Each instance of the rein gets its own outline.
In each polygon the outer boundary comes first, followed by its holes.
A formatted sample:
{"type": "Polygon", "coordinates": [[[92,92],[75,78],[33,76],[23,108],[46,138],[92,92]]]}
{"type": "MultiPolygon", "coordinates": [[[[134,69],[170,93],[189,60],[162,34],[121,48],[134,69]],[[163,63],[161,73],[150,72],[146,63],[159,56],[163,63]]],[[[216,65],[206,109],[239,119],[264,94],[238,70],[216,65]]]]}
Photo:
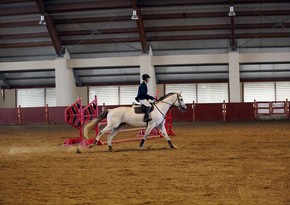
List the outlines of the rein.
{"type": "MultiPolygon", "coordinates": [[[[174,105],[177,100],[179,101],[179,98],[177,93],[176,92],[177,97],[174,102],[174,103],[171,104],[165,101],[161,100],[157,102],[158,104],[158,102],[162,102],[166,104],[170,105],[170,107],[174,105]]],[[[153,104],[162,115],[164,118],[162,122],[160,124],[165,120],[166,116],[163,112],[162,114],[162,111],[155,105],[157,104],[155,103],[153,104]]]]}

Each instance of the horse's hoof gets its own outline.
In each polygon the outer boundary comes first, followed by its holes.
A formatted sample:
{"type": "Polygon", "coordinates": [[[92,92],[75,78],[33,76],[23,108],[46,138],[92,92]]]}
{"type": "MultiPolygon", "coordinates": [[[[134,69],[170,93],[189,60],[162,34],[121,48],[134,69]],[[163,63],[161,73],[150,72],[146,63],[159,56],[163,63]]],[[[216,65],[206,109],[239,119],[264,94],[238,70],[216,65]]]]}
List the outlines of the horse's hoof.
{"type": "Polygon", "coordinates": [[[175,147],[169,139],[168,141],[169,146],[171,149],[175,149],[175,147]]]}
{"type": "Polygon", "coordinates": [[[94,145],[96,144],[91,144],[87,147],[90,149],[96,146],[94,145]]]}
{"type": "Polygon", "coordinates": [[[142,139],[139,145],[140,148],[144,147],[145,140],[143,139],[142,139]]]}
{"type": "Polygon", "coordinates": [[[109,152],[113,152],[113,150],[112,146],[108,146],[109,150],[109,152]]]}
{"type": "Polygon", "coordinates": [[[178,147],[172,144],[172,147],[169,148],[173,149],[178,149],[178,147]]]}
{"type": "Polygon", "coordinates": [[[77,146],[76,153],[80,154],[81,153],[82,153],[81,149],[78,147],[77,146]]]}

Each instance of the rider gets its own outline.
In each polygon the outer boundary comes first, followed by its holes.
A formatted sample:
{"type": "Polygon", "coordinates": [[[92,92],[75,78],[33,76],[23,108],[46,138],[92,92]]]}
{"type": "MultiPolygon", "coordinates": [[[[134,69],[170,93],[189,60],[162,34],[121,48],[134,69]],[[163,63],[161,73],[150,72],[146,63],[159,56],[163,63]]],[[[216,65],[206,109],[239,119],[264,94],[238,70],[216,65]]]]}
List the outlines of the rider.
{"type": "Polygon", "coordinates": [[[151,108],[151,104],[148,101],[149,99],[154,100],[155,98],[147,94],[148,91],[147,86],[148,81],[149,83],[149,78],[152,78],[147,74],[143,74],[142,77],[143,82],[139,85],[137,97],[135,99],[143,105],[145,106],[145,115],[143,120],[144,122],[148,122],[153,119],[149,119],[149,113],[151,108]]]}

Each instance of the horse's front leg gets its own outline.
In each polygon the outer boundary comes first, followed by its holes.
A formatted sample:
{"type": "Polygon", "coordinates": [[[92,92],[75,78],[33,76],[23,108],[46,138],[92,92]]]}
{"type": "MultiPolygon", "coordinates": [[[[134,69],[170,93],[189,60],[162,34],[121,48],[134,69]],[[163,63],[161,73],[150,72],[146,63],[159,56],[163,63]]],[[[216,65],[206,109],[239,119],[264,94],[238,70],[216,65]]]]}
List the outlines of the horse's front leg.
{"type": "Polygon", "coordinates": [[[165,138],[168,143],[170,148],[173,149],[177,148],[176,146],[172,144],[171,140],[167,133],[164,123],[158,127],[157,128],[162,134],[164,138],[165,138]]]}
{"type": "Polygon", "coordinates": [[[140,143],[139,146],[141,149],[141,150],[144,149],[144,144],[151,131],[154,127],[154,125],[150,124],[152,125],[148,125],[145,131],[143,138],[140,143]]]}

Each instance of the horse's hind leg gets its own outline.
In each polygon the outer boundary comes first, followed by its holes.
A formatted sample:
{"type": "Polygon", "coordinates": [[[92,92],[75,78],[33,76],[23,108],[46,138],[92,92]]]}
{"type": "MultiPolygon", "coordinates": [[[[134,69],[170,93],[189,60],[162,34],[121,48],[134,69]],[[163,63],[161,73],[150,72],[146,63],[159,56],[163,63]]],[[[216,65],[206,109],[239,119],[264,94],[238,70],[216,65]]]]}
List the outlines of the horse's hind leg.
{"type": "Polygon", "coordinates": [[[113,128],[111,132],[108,136],[107,138],[107,142],[109,150],[109,151],[113,151],[112,146],[112,140],[118,133],[126,124],[125,123],[121,123],[117,128],[113,128]]]}
{"type": "Polygon", "coordinates": [[[93,144],[96,145],[97,145],[99,140],[100,140],[101,136],[111,130],[111,129],[108,125],[100,131],[97,136],[93,144]]]}

